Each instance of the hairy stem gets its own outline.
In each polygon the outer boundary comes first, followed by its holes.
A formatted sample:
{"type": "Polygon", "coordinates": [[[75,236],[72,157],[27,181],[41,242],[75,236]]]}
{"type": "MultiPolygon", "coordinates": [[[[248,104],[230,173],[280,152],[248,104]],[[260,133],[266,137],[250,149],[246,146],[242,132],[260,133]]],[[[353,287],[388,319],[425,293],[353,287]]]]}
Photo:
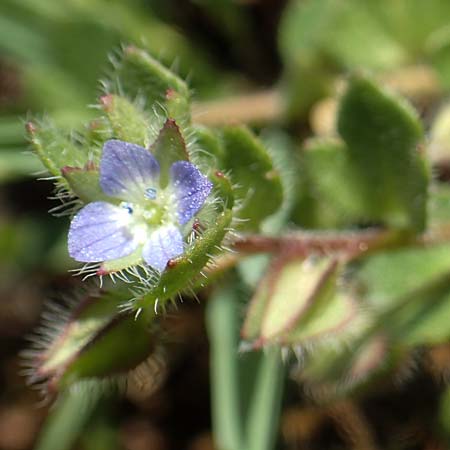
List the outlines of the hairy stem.
{"type": "Polygon", "coordinates": [[[373,230],[349,232],[297,232],[280,236],[244,235],[234,243],[234,250],[245,253],[283,253],[301,256],[307,256],[311,254],[320,254],[341,253],[348,259],[355,259],[363,255],[393,248],[399,248],[412,245],[421,246],[439,244],[450,242],[450,226],[442,226],[421,235],[415,235],[395,230],[373,230]]]}

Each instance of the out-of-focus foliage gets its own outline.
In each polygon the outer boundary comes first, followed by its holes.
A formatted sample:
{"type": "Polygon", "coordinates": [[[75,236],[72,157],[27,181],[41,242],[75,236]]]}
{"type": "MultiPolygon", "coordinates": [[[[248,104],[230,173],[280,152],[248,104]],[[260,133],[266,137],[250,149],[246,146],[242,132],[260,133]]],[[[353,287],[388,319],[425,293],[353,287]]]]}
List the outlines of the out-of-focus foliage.
{"type": "Polygon", "coordinates": [[[448,29],[448,19],[450,15],[450,5],[443,0],[433,0],[425,3],[418,0],[393,2],[389,0],[347,0],[343,2],[336,0],[315,0],[309,1],[293,0],[285,11],[280,30],[280,49],[286,68],[285,86],[289,95],[288,99],[290,113],[295,115],[304,112],[314,101],[332,91],[334,77],[344,70],[361,68],[379,73],[395,71],[408,66],[427,61],[431,69],[436,70],[442,87],[449,88],[450,76],[448,61],[449,38],[448,29]]]}
{"type": "MultiPolygon", "coordinates": [[[[31,361],[30,382],[42,382],[46,393],[61,395],[41,437],[38,449],[70,448],[79,433],[88,430],[81,444],[87,448],[122,448],[107,401],[115,402],[110,387],[132,382],[144,370],[147,378],[164,379],[148,369],[159,362],[161,348],[174,351],[163,361],[174,371],[191,339],[187,327],[178,336],[166,321],[165,311],[178,316],[173,305],[182,297],[197,295],[209,302],[206,316],[210,346],[213,437],[216,445],[231,450],[270,450],[279,434],[279,447],[362,448],[412,449],[402,436],[419,435],[424,448],[447,448],[450,441],[448,375],[450,368],[450,232],[450,124],[447,98],[450,86],[450,2],[443,0],[292,0],[267,7],[266,2],[119,0],[20,1],[4,0],[0,5],[0,184],[0,252],[2,295],[16,300],[19,284],[49,283],[48,279],[79,290],[80,280],[68,282],[66,270],[77,266],[67,255],[67,221],[43,216],[44,208],[61,214],[59,201],[68,202],[73,212],[91,201],[110,201],[100,188],[98,168],[104,142],[112,137],[148,147],[166,170],[175,161],[192,159],[213,184],[212,201],[200,212],[185,252],[158,277],[149,276],[139,252],[83,270],[86,275],[103,276],[103,286],[69,309],[56,306],[37,335],[38,346],[28,355],[31,361]],[[395,395],[392,386],[415,376],[412,370],[425,375],[431,388],[430,427],[420,425],[421,407],[411,406],[415,421],[398,426],[400,438],[395,440],[396,420],[371,414],[371,400],[395,395]],[[41,199],[51,191],[43,181],[32,196],[31,174],[55,177],[59,189],[50,206],[41,199]],[[220,106],[228,106],[226,95],[232,96],[237,118],[243,110],[249,123],[221,123],[220,106]],[[191,104],[207,99],[219,99],[217,126],[205,126],[209,104],[191,104]],[[281,415],[281,434],[277,430],[285,368],[294,366],[281,415]],[[25,152],[24,124],[33,116],[27,130],[37,158],[25,152]],[[325,443],[315,436],[329,429],[330,416],[338,433],[325,443]],[[250,101],[245,91],[265,90],[262,103],[250,101]],[[274,111],[268,123],[260,122],[259,108],[274,111]],[[359,404],[368,413],[355,423],[359,404]],[[307,412],[306,402],[315,402],[314,413],[307,412]],[[302,415],[288,414],[299,403],[302,415]],[[116,285],[105,278],[112,273],[116,285]]],[[[21,331],[35,324],[42,295],[11,317],[24,316],[21,331]]],[[[127,394],[145,422],[153,407],[130,389],[127,394]]],[[[405,384],[409,400],[419,395],[418,389],[405,384]]],[[[195,374],[195,384],[204,390],[203,379],[195,374]]]]}

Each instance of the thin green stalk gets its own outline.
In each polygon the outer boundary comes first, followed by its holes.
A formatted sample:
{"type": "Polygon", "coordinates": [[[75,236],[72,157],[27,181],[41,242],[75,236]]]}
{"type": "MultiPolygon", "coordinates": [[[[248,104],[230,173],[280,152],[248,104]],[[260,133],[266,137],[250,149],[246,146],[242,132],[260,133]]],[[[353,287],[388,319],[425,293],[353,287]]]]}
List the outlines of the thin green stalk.
{"type": "Polygon", "coordinates": [[[89,420],[101,396],[100,390],[98,390],[77,386],[79,389],[72,389],[62,393],[50,414],[39,437],[35,450],[68,450],[72,448],[76,440],[89,420]]]}
{"type": "Polygon", "coordinates": [[[246,450],[272,450],[274,447],[278,430],[285,371],[284,366],[282,363],[279,349],[273,348],[264,353],[259,367],[254,391],[246,424],[246,450]]]}
{"type": "Polygon", "coordinates": [[[239,316],[236,294],[230,287],[216,292],[211,298],[208,304],[207,315],[207,322],[210,344],[210,372],[211,376],[212,416],[215,445],[218,450],[242,450],[243,439],[242,434],[242,421],[239,400],[238,355],[238,333],[239,316]]]}

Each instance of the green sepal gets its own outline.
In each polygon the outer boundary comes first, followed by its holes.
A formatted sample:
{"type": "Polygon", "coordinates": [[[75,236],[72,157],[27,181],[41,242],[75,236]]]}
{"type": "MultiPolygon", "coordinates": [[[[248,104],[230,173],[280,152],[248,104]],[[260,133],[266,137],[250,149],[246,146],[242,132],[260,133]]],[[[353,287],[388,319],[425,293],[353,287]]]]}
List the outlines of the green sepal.
{"type": "Polygon", "coordinates": [[[156,140],[151,147],[151,151],[160,165],[160,172],[159,181],[161,188],[165,188],[168,185],[170,177],[170,169],[173,163],[180,161],[189,161],[189,156],[186,147],[185,141],[177,124],[173,119],[167,119],[156,140]]]}
{"type": "Polygon", "coordinates": [[[87,153],[83,152],[82,148],[77,146],[66,134],[49,122],[33,123],[28,121],[26,128],[29,139],[33,149],[51,175],[57,177],[61,177],[61,169],[66,166],[82,167],[87,163],[87,153]]]}
{"type": "Polygon", "coordinates": [[[208,176],[215,188],[218,196],[222,201],[221,205],[224,210],[228,209],[231,210],[234,205],[234,194],[232,185],[230,179],[221,172],[219,171],[215,171],[208,176]]]}
{"type": "Polygon", "coordinates": [[[230,210],[226,210],[216,217],[216,224],[205,230],[181,256],[169,261],[168,266],[159,278],[156,284],[144,295],[135,301],[134,306],[135,309],[152,307],[157,301],[160,306],[166,301],[174,297],[179,292],[194,284],[201,271],[210,260],[212,256],[217,254],[220,248],[221,243],[231,222],[232,214],[230,210]]]}
{"type": "Polygon", "coordinates": [[[101,293],[97,295],[88,295],[68,318],[61,331],[46,350],[39,357],[39,362],[36,368],[36,378],[47,380],[49,389],[58,390],[82,378],[103,377],[124,373],[133,368],[145,359],[153,349],[153,339],[148,324],[141,319],[135,319],[132,315],[118,312],[118,306],[129,292],[128,291],[110,293],[101,293]]]}
{"type": "Polygon", "coordinates": [[[133,266],[137,266],[144,263],[142,255],[142,246],[140,246],[132,253],[124,257],[117,259],[102,262],[98,270],[97,275],[106,275],[124,270],[133,266]]]}
{"type": "Polygon", "coordinates": [[[425,228],[428,175],[424,159],[418,151],[418,144],[424,135],[416,113],[405,101],[383,90],[368,78],[360,75],[355,75],[350,79],[348,87],[341,101],[337,124],[339,133],[347,144],[349,161],[354,170],[353,175],[366,204],[369,220],[381,220],[388,225],[397,228],[421,231],[425,228]]]}
{"type": "Polygon", "coordinates": [[[66,166],[61,169],[61,174],[67,182],[69,189],[81,200],[85,203],[96,201],[105,201],[112,202],[112,198],[103,193],[99,183],[99,173],[97,169],[89,164],[83,168],[66,166]]]}
{"type": "Polygon", "coordinates": [[[134,143],[145,147],[150,144],[149,127],[150,120],[145,113],[145,112],[126,98],[118,95],[110,94],[100,97],[100,103],[106,114],[111,127],[112,133],[116,138],[124,141],[134,143]]]}
{"type": "Polygon", "coordinates": [[[279,173],[275,168],[270,155],[264,146],[248,128],[240,126],[230,126],[223,129],[222,135],[224,148],[223,169],[230,172],[232,181],[236,184],[234,190],[236,199],[241,201],[242,205],[236,212],[236,216],[244,221],[239,226],[239,230],[257,230],[262,220],[277,211],[283,201],[283,191],[279,173]]]}

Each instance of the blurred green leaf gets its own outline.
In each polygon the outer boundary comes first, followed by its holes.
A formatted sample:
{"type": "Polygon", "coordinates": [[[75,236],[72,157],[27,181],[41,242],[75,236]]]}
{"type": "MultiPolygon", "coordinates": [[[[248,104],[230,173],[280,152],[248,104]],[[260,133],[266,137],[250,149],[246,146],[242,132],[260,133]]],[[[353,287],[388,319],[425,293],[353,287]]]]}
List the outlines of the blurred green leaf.
{"type": "Polygon", "coordinates": [[[367,208],[368,220],[380,220],[395,228],[410,228],[420,231],[424,229],[426,220],[426,207],[428,176],[424,160],[418,150],[417,145],[422,137],[421,125],[416,114],[402,99],[392,96],[377,86],[367,78],[360,76],[353,76],[350,81],[348,88],[341,101],[338,119],[338,130],[348,147],[348,159],[353,171],[353,177],[367,208]]]}
{"type": "Polygon", "coordinates": [[[316,138],[308,141],[300,158],[300,178],[302,185],[300,189],[294,213],[294,218],[299,225],[310,228],[342,228],[368,219],[365,214],[366,206],[358,188],[357,180],[353,175],[353,170],[349,163],[347,151],[345,144],[338,140],[316,138]]]}
{"type": "Polygon", "coordinates": [[[358,272],[358,277],[365,300],[369,302],[378,318],[378,326],[389,331],[390,335],[403,345],[412,345],[445,342],[450,335],[450,327],[445,319],[450,308],[450,250],[448,245],[442,245],[428,248],[413,248],[383,253],[367,259],[358,272]]]}
{"type": "Polygon", "coordinates": [[[338,128],[344,142],[334,139],[313,139],[308,142],[300,159],[302,185],[294,214],[295,221],[304,226],[318,228],[338,228],[360,224],[380,223],[399,229],[423,230],[425,226],[427,193],[429,176],[424,157],[419,152],[418,145],[422,135],[421,125],[415,113],[403,100],[394,97],[365,77],[357,75],[351,78],[347,90],[342,97],[338,118],[338,128]]]}
{"type": "Polygon", "coordinates": [[[274,263],[260,283],[248,309],[242,332],[243,339],[256,340],[256,345],[271,343],[275,342],[286,345],[307,342],[328,333],[337,333],[356,313],[355,304],[346,295],[336,293],[336,279],[340,266],[335,259],[328,258],[305,260],[298,258],[282,258],[274,263]]]}
{"type": "Polygon", "coordinates": [[[283,200],[283,191],[279,173],[274,166],[271,158],[265,147],[253,134],[248,128],[236,126],[230,126],[223,129],[223,140],[225,152],[222,169],[230,172],[232,181],[236,184],[234,188],[236,200],[240,200],[243,204],[237,211],[238,217],[244,220],[238,227],[244,230],[257,230],[262,220],[277,211],[283,200]]]}
{"type": "Polygon", "coordinates": [[[41,354],[36,371],[36,377],[47,379],[51,389],[60,389],[84,378],[101,378],[123,373],[135,367],[147,357],[153,348],[152,336],[148,323],[141,319],[118,312],[119,303],[128,297],[128,291],[121,293],[116,289],[114,294],[101,293],[97,295],[87,296],[79,307],[71,314],[59,333],[53,340],[48,348],[41,354]]]}

